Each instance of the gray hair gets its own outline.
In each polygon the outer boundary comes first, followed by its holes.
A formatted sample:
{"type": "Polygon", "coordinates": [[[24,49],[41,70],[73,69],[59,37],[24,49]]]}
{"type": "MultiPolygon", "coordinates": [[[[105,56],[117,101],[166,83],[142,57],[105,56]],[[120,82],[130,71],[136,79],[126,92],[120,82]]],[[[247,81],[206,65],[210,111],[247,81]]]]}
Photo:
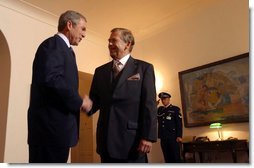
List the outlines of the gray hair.
{"type": "Polygon", "coordinates": [[[131,45],[129,49],[130,53],[131,52],[135,43],[134,37],[131,31],[125,28],[115,28],[111,30],[111,33],[119,31],[121,35],[121,39],[126,43],[130,43],[131,45]]]}
{"type": "Polygon", "coordinates": [[[74,24],[72,25],[77,25],[81,18],[85,20],[87,23],[86,17],[81,14],[75,11],[69,10],[67,11],[60,15],[62,16],[59,17],[58,26],[58,30],[59,32],[63,31],[66,26],[68,21],[70,21],[74,24]]]}

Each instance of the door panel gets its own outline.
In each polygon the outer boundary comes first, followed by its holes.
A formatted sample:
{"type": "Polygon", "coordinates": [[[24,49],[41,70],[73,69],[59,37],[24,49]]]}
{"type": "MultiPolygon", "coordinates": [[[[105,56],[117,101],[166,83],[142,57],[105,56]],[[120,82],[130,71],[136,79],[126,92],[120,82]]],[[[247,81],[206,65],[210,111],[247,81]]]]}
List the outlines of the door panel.
{"type": "MultiPolygon", "coordinates": [[[[93,137],[93,121],[92,117],[88,117],[84,112],[80,112],[80,130],[79,141],[77,145],[71,149],[71,162],[74,163],[93,163],[93,153],[96,149],[93,149],[95,141],[93,137]]],[[[87,73],[81,72],[79,72],[79,92],[82,97],[85,94],[89,95],[89,92],[93,76],[93,75],[87,73]]]]}

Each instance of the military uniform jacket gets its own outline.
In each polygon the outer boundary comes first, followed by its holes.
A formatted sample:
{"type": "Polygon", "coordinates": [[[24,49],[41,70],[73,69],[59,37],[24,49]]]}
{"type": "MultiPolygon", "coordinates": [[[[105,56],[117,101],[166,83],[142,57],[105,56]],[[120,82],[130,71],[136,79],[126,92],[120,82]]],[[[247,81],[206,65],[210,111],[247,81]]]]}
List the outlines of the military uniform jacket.
{"type": "Polygon", "coordinates": [[[175,140],[177,136],[178,137],[182,137],[182,116],[180,112],[180,108],[171,104],[167,107],[161,106],[158,108],[158,115],[157,113],[158,121],[158,138],[162,139],[163,138],[171,138],[175,140]]]}

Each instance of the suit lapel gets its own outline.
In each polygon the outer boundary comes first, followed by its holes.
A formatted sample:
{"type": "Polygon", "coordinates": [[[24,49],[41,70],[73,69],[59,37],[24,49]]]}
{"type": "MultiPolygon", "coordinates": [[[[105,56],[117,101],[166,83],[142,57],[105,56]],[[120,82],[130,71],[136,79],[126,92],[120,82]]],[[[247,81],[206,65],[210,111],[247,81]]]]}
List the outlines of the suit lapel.
{"type": "Polygon", "coordinates": [[[106,88],[109,89],[109,87],[111,91],[112,87],[112,83],[113,77],[112,71],[113,61],[109,62],[107,65],[106,63],[105,72],[104,76],[105,74],[105,79],[108,79],[104,82],[106,82],[106,88]]]}
{"type": "Polygon", "coordinates": [[[68,61],[66,62],[73,64],[71,65],[75,68],[75,72],[72,73],[75,75],[76,82],[76,86],[78,89],[79,80],[78,73],[78,69],[76,61],[75,54],[72,48],[70,49],[65,42],[60,36],[56,35],[54,35],[54,39],[55,38],[59,41],[59,45],[61,45],[60,49],[65,51],[64,52],[68,55],[68,59],[67,57],[68,61]]]}
{"type": "Polygon", "coordinates": [[[119,80],[116,85],[116,88],[120,87],[127,79],[129,77],[134,74],[134,73],[136,70],[137,66],[134,59],[131,57],[130,56],[123,70],[122,69],[122,73],[119,79],[119,80]]]}

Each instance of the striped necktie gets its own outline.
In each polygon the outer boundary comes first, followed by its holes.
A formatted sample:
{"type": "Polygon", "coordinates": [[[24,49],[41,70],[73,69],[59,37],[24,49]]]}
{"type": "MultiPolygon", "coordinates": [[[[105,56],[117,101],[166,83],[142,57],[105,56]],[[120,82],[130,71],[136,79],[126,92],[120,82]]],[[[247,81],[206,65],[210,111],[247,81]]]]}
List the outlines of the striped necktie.
{"type": "Polygon", "coordinates": [[[118,75],[122,68],[122,63],[118,61],[114,61],[113,70],[114,74],[114,78],[118,75]]]}

